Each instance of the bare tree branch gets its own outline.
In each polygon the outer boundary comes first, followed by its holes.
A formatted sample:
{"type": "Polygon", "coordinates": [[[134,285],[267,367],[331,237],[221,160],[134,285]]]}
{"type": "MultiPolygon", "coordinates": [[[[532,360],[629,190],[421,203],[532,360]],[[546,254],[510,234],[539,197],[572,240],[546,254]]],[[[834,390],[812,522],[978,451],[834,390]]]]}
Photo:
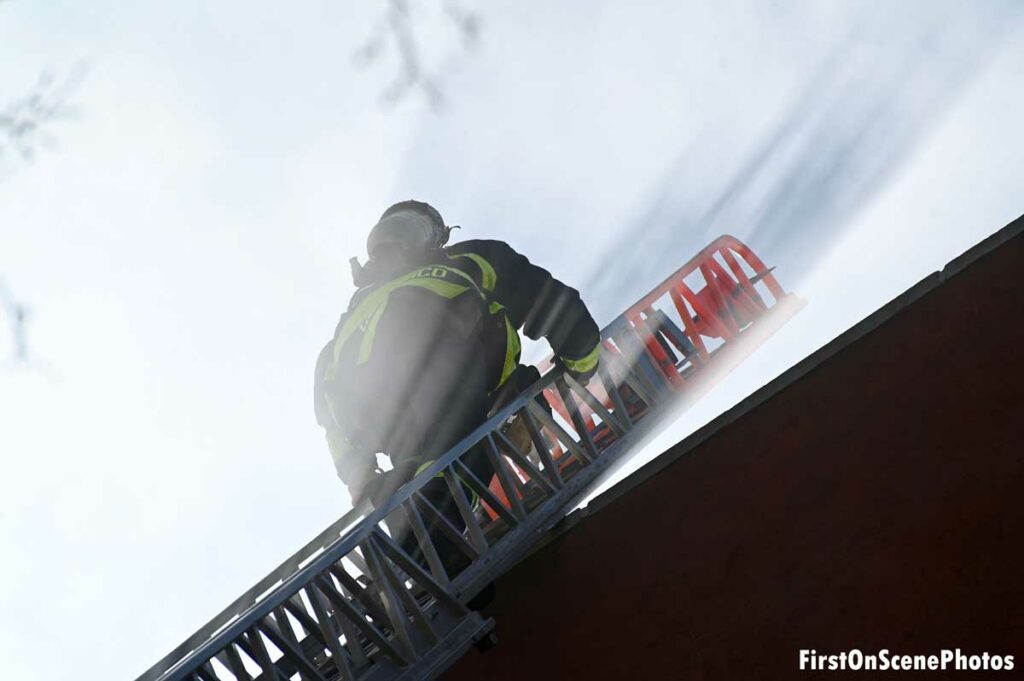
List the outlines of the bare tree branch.
{"type": "Polygon", "coordinates": [[[27,323],[31,313],[29,308],[23,303],[17,300],[7,288],[3,281],[0,281],[0,304],[10,326],[13,336],[14,346],[12,358],[16,363],[27,363],[29,358],[27,338],[27,323]]]}
{"type": "Polygon", "coordinates": [[[461,34],[465,50],[473,49],[479,44],[481,32],[481,23],[478,15],[467,10],[450,1],[445,4],[445,9],[446,13],[455,24],[461,34]]]}
{"type": "Polygon", "coordinates": [[[11,150],[26,161],[31,161],[40,147],[53,147],[57,139],[48,131],[55,121],[72,117],[77,113],[76,109],[68,104],[68,100],[83,78],[86,68],[80,64],[65,78],[58,83],[51,73],[44,72],[28,95],[10,102],[0,111],[0,160],[11,150]]]}
{"type": "MultiPolygon", "coordinates": [[[[385,105],[393,106],[416,90],[420,90],[433,110],[439,111],[443,108],[445,100],[439,85],[437,74],[430,73],[424,66],[421,54],[421,38],[416,31],[409,0],[388,0],[384,15],[365,42],[353,55],[353,61],[357,66],[365,68],[377,62],[390,47],[396,53],[400,71],[382,93],[382,101],[385,105]]],[[[472,49],[478,44],[480,35],[480,21],[477,15],[460,6],[453,0],[448,0],[444,5],[445,16],[459,32],[464,50],[472,49]]]]}
{"type": "Polygon", "coordinates": [[[51,383],[59,383],[64,379],[48,361],[31,350],[28,339],[28,326],[32,316],[31,308],[13,295],[0,278],[0,319],[5,317],[13,337],[13,349],[7,359],[0,357],[0,365],[4,370],[15,369],[24,369],[40,375],[51,383]]]}
{"type": "MultiPolygon", "coordinates": [[[[49,73],[43,73],[27,96],[9,102],[0,112],[0,162],[7,156],[20,157],[24,162],[32,161],[40,147],[54,147],[57,138],[49,131],[55,121],[72,117],[77,113],[75,108],[68,104],[68,100],[80,83],[86,71],[84,64],[79,64],[60,83],[49,73]]],[[[9,363],[39,369],[45,374],[52,377],[48,364],[31,356],[29,348],[27,329],[31,314],[30,307],[15,297],[0,279],[0,311],[13,336],[13,352],[9,363]]]]}

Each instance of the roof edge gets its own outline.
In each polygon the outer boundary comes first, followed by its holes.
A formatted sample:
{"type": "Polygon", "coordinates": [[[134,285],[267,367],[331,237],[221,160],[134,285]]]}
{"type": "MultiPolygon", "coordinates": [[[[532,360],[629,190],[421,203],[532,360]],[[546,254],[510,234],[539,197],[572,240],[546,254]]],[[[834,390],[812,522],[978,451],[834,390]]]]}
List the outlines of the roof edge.
{"type": "MultiPolygon", "coordinates": [[[[1024,214],[947,263],[942,269],[925,277],[905,291],[736,404],[632,473],[610,489],[591,500],[587,506],[570,514],[553,527],[548,540],[568,531],[578,523],[605,508],[672,464],[729,425],[814,371],[828,360],[871,333],[927,294],[1024,233],[1024,214]]],[[[546,545],[546,540],[536,548],[546,545]]]]}

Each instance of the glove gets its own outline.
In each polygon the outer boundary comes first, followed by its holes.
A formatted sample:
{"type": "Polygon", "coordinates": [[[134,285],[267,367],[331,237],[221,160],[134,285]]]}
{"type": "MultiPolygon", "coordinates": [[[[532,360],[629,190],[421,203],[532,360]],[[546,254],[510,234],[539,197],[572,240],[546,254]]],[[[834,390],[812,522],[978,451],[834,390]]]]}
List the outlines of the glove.
{"type": "Polygon", "coordinates": [[[585,386],[597,372],[602,346],[599,342],[591,352],[584,357],[579,359],[573,359],[562,356],[558,356],[557,363],[564,368],[565,372],[579,383],[585,386]]]}

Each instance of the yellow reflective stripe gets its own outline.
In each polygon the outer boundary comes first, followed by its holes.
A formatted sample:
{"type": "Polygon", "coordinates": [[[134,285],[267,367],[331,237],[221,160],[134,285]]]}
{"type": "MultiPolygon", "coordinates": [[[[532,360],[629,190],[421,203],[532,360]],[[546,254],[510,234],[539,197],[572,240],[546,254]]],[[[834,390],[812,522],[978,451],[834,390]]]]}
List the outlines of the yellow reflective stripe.
{"type": "MultiPolygon", "coordinates": [[[[422,279],[405,282],[402,286],[413,286],[423,288],[446,298],[453,298],[469,289],[469,287],[462,286],[441,280],[422,279]]],[[[360,349],[357,359],[357,364],[362,364],[368,361],[373,345],[378,324],[386,308],[386,300],[374,312],[369,320],[360,345],[360,349]]]]}
{"type": "Polygon", "coordinates": [[[482,285],[485,290],[492,293],[495,289],[497,276],[493,266],[484,258],[478,254],[470,253],[463,254],[458,254],[454,257],[461,257],[468,258],[477,264],[482,274],[482,285]]]}
{"type": "Polygon", "coordinates": [[[599,342],[592,351],[582,358],[574,360],[563,357],[560,358],[566,368],[575,373],[586,373],[594,369],[598,363],[602,346],[599,342]]]}
{"type": "Polygon", "coordinates": [[[396,289],[406,286],[417,286],[431,291],[446,298],[453,298],[469,289],[469,287],[451,283],[439,278],[450,272],[458,275],[472,283],[472,277],[456,269],[442,266],[430,266],[418,269],[386,284],[369,294],[349,316],[335,338],[332,350],[332,359],[325,372],[326,380],[333,380],[336,376],[341,353],[348,340],[358,331],[362,331],[365,335],[361,344],[358,363],[363,363],[368,359],[377,325],[387,305],[389,297],[396,289]]]}
{"type": "MultiPolygon", "coordinates": [[[[505,314],[506,340],[506,354],[502,372],[498,383],[491,392],[501,387],[508,379],[516,369],[521,351],[521,341],[517,330],[511,322],[507,314],[505,314]]],[[[483,285],[486,290],[491,291],[496,280],[496,274],[488,262],[480,256],[466,253],[455,257],[469,257],[479,265],[484,277],[483,285]]],[[[489,301],[489,311],[492,315],[500,312],[505,309],[503,305],[496,301],[489,301]]],[[[469,276],[457,269],[452,271],[467,277],[469,276]]]]}
{"type": "Polygon", "coordinates": [[[521,349],[521,344],[518,332],[511,322],[507,315],[505,315],[505,323],[507,335],[505,364],[498,385],[495,389],[499,388],[505,383],[515,370],[518,364],[519,356],[521,349]]]}
{"type": "MultiPolygon", "coordinates": [[[[335,380],[341,353],[346,343],[357,332],[363,332],[356,364],[365,364],[371,354],[377,328],[380,320],[385,312],[390,294],[404,286],[415,286],[423,288],[446,298],[453,298],[477,286],[472,277],[457,268],[433,265],[412,272],[382,286],[368,295],[348,317],[336,336],[332,349],[332,359],[325,372],[326,380],[335,380]],[[468,287],[440,279],[446,274],[453,274],[467,281],[468,287]]],[[[506,355],[501,377],[495,389],[501,387],[516,369],[521,351],[521,342],[517,331],[505,313],[506,339],[506,355]]],[[[464,254],[479,264],[485,274],[484,285],[493,285],[497,277],[487,261],[474,254],[464,254]]],[[[504,306],[495,301],[489,301],[490,314],[498,314],[504,310],[504,306]]],[[[487,301],[486,293],[477,289],[482,298],[487,301]]]]}
{"type": "Polygon", "coordinates": [[[340,464],[351,453],[352,449],[351,445],[341,432],[333,428],[328,428],[325,433],[329,451],[336,465],[340,464]]]}
{"type": "Polygon", "coordinates": [[[452,273],[457,275],[468,281],[472,287],[477,289],[480,294],[482,298],[486,299],[484,292],[480,291],[474,279],[470,275],[463,271],[455,268],[447,267],[446,266],[445,270],[452,273]]]}
{"type": "MultiPolygon", "coordinates": [[[[423,471],[433,464],[437,460],[429,460],[418,467],[414,473],[414,477],[419,475],[423,471]]],[[[437,478],[443,478],[443,471],[438,473],[433,477],[437,478]]]]}

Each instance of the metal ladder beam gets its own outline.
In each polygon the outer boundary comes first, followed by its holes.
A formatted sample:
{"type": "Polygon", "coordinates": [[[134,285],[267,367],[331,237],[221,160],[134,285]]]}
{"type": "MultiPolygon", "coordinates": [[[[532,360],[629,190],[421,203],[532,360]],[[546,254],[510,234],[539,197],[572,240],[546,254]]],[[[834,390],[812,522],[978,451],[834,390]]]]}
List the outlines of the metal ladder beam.
{"type": "MultiPolygon", "coordinates": [[[[474,595],[524,557],[600,477],[660,426],[693,383],[665,372],[677,372],[684,363],[656,361],[667,345],[704,348],[690,318],[680,330],[658,307],[660,297],[678,308],[687,295],[670,295],[691,272],[717,272],[707,286],[720,285],[726,270],[707,260],[728,247],[766,281],[775,299],[748,328],[759,328],[761,317],[790,317],[796,309],[760,261],[756,264],[728,237],[722,237],[604,330],[605,358],[597,379],[585,387],[557,370],[548,373],[399,490],[380,509],[357,508],[338,521],[136,681],[153,681],[303,678],[318,681],[386,681],[436,678],[476,642],[492,634],[494,622],[465,606],[474,595]],[[501,430],[513,415],[522,420],[530,433],[531,451],[520,451],[501,430]],[[443,475],[455,506],[438,509],[422,492],[437,475],[443,475]],[[491,482],[477,478],[467,460],[484,452],[494,477],[491,482]],[[535,397],[545,393],[558,399],[554,416],[539,408],[535,397]],[[493,517],[472,507],[467,490],[482,498],[493,517]]],[[[714,371],[718,351],[688,367],[688,377],[714,371]]],[[[743,330],[726,345],[741,344],[748,331],[743,330]]],[[[752,288],[750,280],[734,284],[752,288]]],[[[779,318],[765,328],[777,328],[779,318]]]]}

